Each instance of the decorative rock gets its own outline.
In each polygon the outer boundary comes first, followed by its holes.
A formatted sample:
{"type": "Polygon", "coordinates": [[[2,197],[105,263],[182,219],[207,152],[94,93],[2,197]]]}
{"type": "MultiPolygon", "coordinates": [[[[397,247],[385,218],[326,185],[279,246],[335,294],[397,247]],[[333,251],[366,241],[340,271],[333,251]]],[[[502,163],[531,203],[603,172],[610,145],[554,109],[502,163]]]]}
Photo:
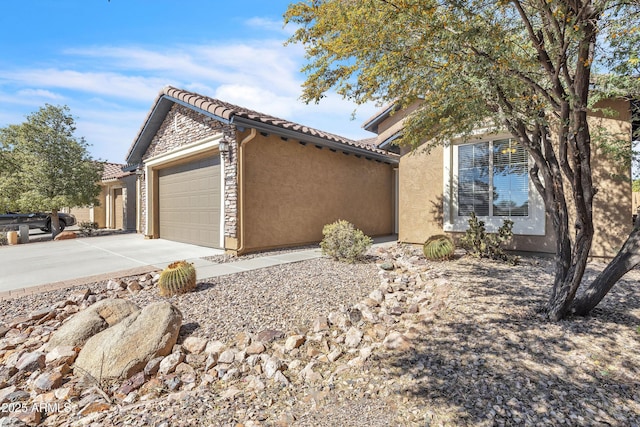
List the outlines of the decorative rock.
{"type": "Polygon", "coordinates": [[[188,336],[184,341],[182,345],[189,353],[197,354],[202,353],[205,349],[208,343],[206,339],[200,337],[192,336],[188,336]]]}
{"type": "Polygon", "coordinates": [[[282,338],[285,336],[284,332],[277,330],[272,330],[268,329],[270,330],[264,330],[258,333],[256,339],[261,342],[266,344],[278,339],[282,338]]]}
{"type": "Polygon", "coordinates": [[[236,354],[234,350],[230,349],[228,349],[220,354],[218,358],[217,363],[226,364],[230,364],[234,362],[236,354]]]}
{"type": "Polygon", "coordinates": [[[278,359],[274,357],[268,357],[263,362],[262,367],[265,374],[268,378],[273,378],[276,373],[277,372],[284,369],[283,363],[278,359]]]}
{"type": "Polygon", "coordinates": [[[75,233],[71,231],[64,231],[60,233],[54,238],[54,241],[65,240],[71,239],[75,239],[77,237],[76,233],[75,233]]]}
{"type": "Polygon", "coordinates": [[[143,371],[146,376],[150,376],[154,375],[158,372],[160,365],[160,364],[164,358],[164,356],[160,356],[149,360],[149,361],[145,366],[144,370],[143,371]]]}
{"type": "Polygon", "coordinates": [[[73,363],[77,356],[77,352],[78,348],[71,346],[57,346],[47,353],[46,356],[45,361],[47,365],[58,366],[65,364],[70,365],[73,363]]]}
{"type": "MultiPolygon", "coordinates": [[[[28,408],[28,410],[11,413],[11,417],[14,417],[20,421],[22,425],[31,426],[39,425],[42,421],[42,413],[39,411],[34,409],[28,408]]],[[[2,425],[4,427],[5,425],[3,422],[2,425]]]]}
{"type": "Polygon", "coordinates": [[[345,345],[350,348],[354,348],[358,346],[359,345],[361,341],[363,336],[363,332],[358,329],[354,327],[353,327],[351,328],[350,328],[345,337],[345,345]]]}
{"type": "Polygon", "coordinates": [[[266,349],[266,347],[260,342],[254,342],[246,348],[246,354],[251,355],[255,355],[263,353],[266,349]]]}
{"type": "Polygon", "coordinates": [[[45,367],[45,354],[41,352],[34,352],[30,353],[26,353],[22,355],[15,365],[15,368],[20,371],[24,371],[33,372],[37,370],[45,367]]]}
{"type": "Polygon", "coordinates": [[[223,351],[226,346],[220,341],[210,341],[212,342],[208,342],[205,349],[205,353],[210,354],[217,354],[219,355],[223,351]]]}
{"type": "Polygon", "coordinates": [[[108,410],[110,407],[109,403],[99,401],[95,401],[86,405],[85,407],[80,410],[78,414],[81,416],[85,416],[96,412],[100,412],[108,410]]]}
{"type": "Polygon", "coordinates": [[[383,270],[387,271],[391,271],[395,268],[393,263],[389,262],[385,262],[379,265],[379,267],[383,270]]]}
{"type": "Polygon", "coordinates": [[[34,382],[34,387],[41,391],[48,391],[60,387],[62,384],[63,376],[58,372],[52,371],[54,372],[46,372],[39,375],[34,382]]]}
{"type": "Polygon", "coordinates": [[[350,320],[352,324],[357,324],[362,318],[362,314],[360,310],[356,308],[352,308],[348,310],[349,320],[350,320]]]}
{"type": "Polygon", "coordinates": [[[383,292],[379,289],[376,289],[369,294],[369,298],[375,301],[379,304],[381,304],[384,300],[384,296],[383,292]]]}
{"type": "Polygon", "coordinates": [[[187,363],[181,362],[175,368],[174,372],[178,375],[187,374],[191,374],[195,373],[195,369],[187,363]]]}
{"type": "Polygon", "coordinates": [[[323,316],[318,316],[314,321],[312,326],[312,330],[315,332],[319,332],[324,331],[329,329],[329,325],[327,317],[323,316]]]}
{"type": "Polygon", "coordinates": [[[383,344],[387,349],[405,351],[410,349],[411,345],[410,341],[400,333],[395,331],[391,331],[384,340],[383,344]]]}
{"type": "Polygon", "coordinates": [[[143,289],[139,282],[134,280],[128,283],[127,288],[131,293],[137,292],[143,289]]]}
{"type": "Polygon", "coordinates": [[[30,313],[29,318],[31,320],[39,320],[50,314],[52,310],[48,308],[40,310],[30,313]]]}
{"type": "Polygon", "coordinates": [[[145,382],[146,378],[144,372],[140,372],[123,382],[116,392],[116,395],[120,395],[123,396],[128,397],[130,393],[134,391],[139,389],[145,382]]]}
{"type": "Polygon", "coordinates": [[[13,385],[0,389],[0,404],[4,403],[8,401],[9,401],[8,396],[15,392],[17,389],[16,385],[13,385]]]}
{"type": "Polygon", "coordinates": [[[172,353],[164,358],[160,364],[160,369],[158,369],[158,373],[165,375],[170,373],[174,371],[178,365],[184,360],[184,354],[180,353],[172,353]]]}
{"type": "Polygon", "coordinates": [[[341,357],[343,353],[341,349],[337,348],[336,348],[327,355],[328,360],[333,363],[334,362],[339,358],[341,357]]]}
{"type": "Polygon", "coordinates": [[[346,314],[339,312],[331,312],[328,318],[330,323],[333,325],[337,326],[339,328],[344,330],[350,326],[351,326],[351,323],[346,314]]]}
{"type": "Polygon", "coordinates": [[[149,305],[142,310],[133,314],[110,328],[90,338],[80,352],[74,365],[79,374],[87,373],[96,378],[110,379],[114,378],[125,379],[144,369],[148,361],[158,356],[168,355],[176,342],[182,321],[182,316],[179,310],[167,302],[163,301],[149,305]]]}
{"type": "Polygon", "coordinates": [[[301,335],[293,335],[288,338],[285,343],[285,349],[286,351],[290,351],[301,346],[305,341],[306,340],[305,336],[301,335]]]}
{"type": "Polygon", "coordinates": [[[216,353],[212,353],[208,355],[208,356],[205,363],[205,371],[208,371],[217,364],[218,360],[218,356],[216,353]]]}
{"type": "Polygon", "coordinates": [[[49,350],[59,346],[82,346],[91,337],[110,326],[114,325],[133,313],[139,310],[136,305],[128,301],[120,299],[105,299],[93,305],[74,316],[62,325],[51,337],[46,345],[45,349],[49,350]]]}
{"type": "Polygon", "coordinates": [[[245,332],[241,332],[236,335],[235,340],[237,348],[241,349],[245,349],[251,342],[251,337],[245,332]]]}
{"type": "Polygon", "coordinates": [[[283,371],[276,371],[276,372],[273,377],[273,380],[283,385],[283,386],[287,386],[291,384],[290,383],[289,379],[281,372],[283,371]]]}
{"type": "Polygon", "coordinates": [[[128,286],[121,280],[110,280],[107,284],[107,288],[108,290],[112,290],[119,291],[124,289],[128,286]]]}

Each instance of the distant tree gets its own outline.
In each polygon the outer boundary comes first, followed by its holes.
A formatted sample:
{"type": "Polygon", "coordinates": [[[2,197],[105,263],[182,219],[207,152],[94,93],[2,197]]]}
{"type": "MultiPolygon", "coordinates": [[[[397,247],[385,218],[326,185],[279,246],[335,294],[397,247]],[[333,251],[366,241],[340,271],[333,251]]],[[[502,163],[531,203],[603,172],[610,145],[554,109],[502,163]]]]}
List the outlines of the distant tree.
{"type": "Polygon", "coordinates": [[[635,192],[640,192],[640,179],[637,179],[633,181],[632,186],[632,191],[635,192]]]}
{"type": "Polygon", "coordinates": [[[38,211],[51,212],[51,230],[54,237],[60,232],[58,212],[61,208],[87,205],[95,202],[100,190],[99,182],[102,172],[103,165],[93,161],[87,150],[88,145],[83,138],[74,137],[75,122],[67,106],[54,106],[47,104],[42,109],[27,116],[27,120],[20,125],[10,125],[0,129],[0,211],[38,211]]]}
{"type": "Polygon", "coordinates": [[[551,221],[556,242],[555,277],[550,296],[544,309],[549,319],[559,320],[572,313],[587,314],[604,296],[622,274],[639,262],[640,230],[637,226],[622,250],[626,257],[614,259],[616,273],[599,278],[577,299],[594,236],[593,202],[597,189],[593,182],[591,159],[592,145],[604,144],[609,153],[630,160],[629,139],[610,134],[597,139],[587,120],[587,111],[603,98],[636,96],[640,95],[640,3],[635,0],[308,0],[290,4],[284,19],[299,26],[290,41],[305,45],[308,62],[304,69],[308,76],[303,88],[303,100],[317,102],[333,87],[342,95],[360,103],[371,101],[391,102],[405,108],[419,99],[423,102],[405,121],[402,143],[414,148],[421,147],[428,149],[457,137],[469,137],[478,127],[490,130],[508,129],[534,160],[528,176],[545,202],[545,210],[551,221]]]}

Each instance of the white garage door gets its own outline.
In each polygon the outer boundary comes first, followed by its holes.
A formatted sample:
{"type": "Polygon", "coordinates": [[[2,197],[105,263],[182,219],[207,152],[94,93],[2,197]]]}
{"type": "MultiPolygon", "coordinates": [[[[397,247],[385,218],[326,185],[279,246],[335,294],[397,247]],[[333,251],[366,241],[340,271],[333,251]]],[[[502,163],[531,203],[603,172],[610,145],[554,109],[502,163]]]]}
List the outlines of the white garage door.
{"type": "Polygon", "coordinates": [[[221,248],[220,239],[221,198],[220,185],[220,177],[221,169],[219,156],[214,156],[200,160],[159,170],[158,174],[159,180],[158,188],[159,192],[159,232],[160,238],[210,247],[221,248]]]}

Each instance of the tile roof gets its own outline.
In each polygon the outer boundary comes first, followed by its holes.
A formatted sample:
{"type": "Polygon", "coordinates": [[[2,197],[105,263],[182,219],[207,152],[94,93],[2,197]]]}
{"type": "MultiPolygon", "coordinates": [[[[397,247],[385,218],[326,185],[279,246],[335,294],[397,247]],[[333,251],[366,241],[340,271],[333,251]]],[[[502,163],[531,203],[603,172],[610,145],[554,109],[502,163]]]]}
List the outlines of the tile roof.
{"type": "MultiPolygon", "coordinates": [[[[143,145],[149,143],[158,126],[159,119],[153,120],[154,114],[164,99],[168,99],[194,109],[198,110],[219,120],[242,127],[256,128],[268,132],[286,134],[296,133],[298,138],[302,139],[306,136],[318,140],[341,145],[347,150],[373,154],[377,157],[394,162],[398,161],[395,157],[369,143],[353,140],[334,134],[326,132],[263,113],[258,112],[203,95],[169,86],[165,86],[160,92],[148,116],[133,143],[127,156],[127,161],[131,163],[136,160],[135,155],[141,156],[146,147],[139,147],[139,142],[143,139],[143,145]]],[[[165,115],[170,106],[165,106],[160,109],[165,115]]]]}
{"type": "Polygon", "coordinates": [[[113,163],[105,162],[103,163],[104,167],[102,177],[102,181],[116,180],[127,176],[132,174],[132,172],[125,172],[121,169],[126,165],[113,163]]]}

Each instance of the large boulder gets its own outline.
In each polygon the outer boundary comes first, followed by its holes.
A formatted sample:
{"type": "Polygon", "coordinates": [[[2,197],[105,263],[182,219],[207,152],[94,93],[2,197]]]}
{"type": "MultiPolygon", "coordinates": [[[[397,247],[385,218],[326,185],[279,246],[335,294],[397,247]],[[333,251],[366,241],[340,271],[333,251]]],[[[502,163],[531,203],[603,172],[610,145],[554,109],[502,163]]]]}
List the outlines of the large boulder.
{"type": "Polygon", "coordinates": [[[133,313],[139,311],[139,307],[129,301],[121,299],[106,299],[95,303],[72,317],[60,327],[57,331],[53,333],[46,345],[45,350],[50,351],[59,346],[68,346],[72,347],[81,346],[91,337],[105,329],[116,324],[133,313]]]}
{"type": "Polygon", "coordinates": [[[176,343],[182,322],[182,315],[178,309],[167,302],[159,302],[150,305],[135,313],[113,326],[95,335],[88,340],[80,352],[75,362],[74,374],[80,376],[89,375],[99,380],[106,379],[126,379],[143,370],[150,360],[159,356],[165,356],[171,353],[173,347],[176,343]]]}

